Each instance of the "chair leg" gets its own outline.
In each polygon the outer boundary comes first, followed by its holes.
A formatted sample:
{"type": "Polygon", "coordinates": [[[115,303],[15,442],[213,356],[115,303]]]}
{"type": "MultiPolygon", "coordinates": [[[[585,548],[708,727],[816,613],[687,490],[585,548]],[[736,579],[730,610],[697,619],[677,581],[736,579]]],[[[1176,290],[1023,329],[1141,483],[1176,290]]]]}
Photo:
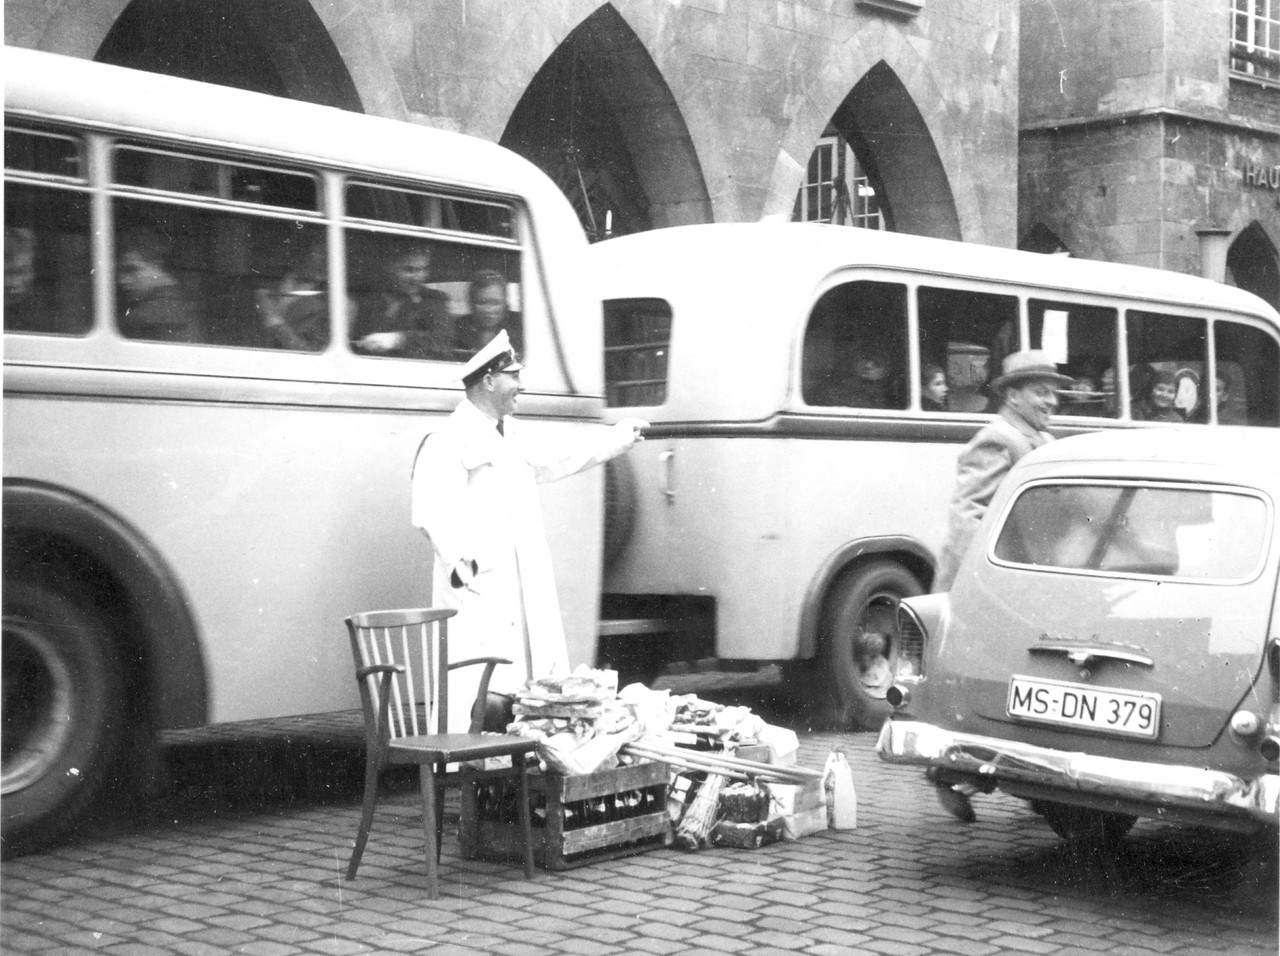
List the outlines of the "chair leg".
{"type": "Polygon", "coordinates": [[[361,819],[354,847],[346,872],[346,880],[353,880],[358,869],[367,841],[373,818],[378,795],[379,761],[375,754],[368,753],[366,759],[365,785],[361,819]]]}
{"type": "Polygon", "coordinates": [[[511,759],[515,761],[520,761],[519,780],[519,814],[524,844],[525,878],[532,879],[534,875],[534,849],[529,800],[528,773],[528,762],[523,754],[514,754],[511,759]]]}
{"type": "Polygon", "coordinates": [[[428,898],[434,900],[439,898],[438,862],[439,852],[436,824],[436,812],[437,798],[434,765],[428,762],[420,765],[420,787],[423,806],[423,824],[425,841],[427,872],[428,898]]]}
{"type": "MultiPolygon", "coordinates": [[[[438,864],[440,858],[443,839],[443,834],[445,803],[445,785],[437,782],[436,789],[436,859],[438,864]]],[[[437,766],[438,780],[443,780],[447,770],[447,764],[442,763],[437,766]]]]}

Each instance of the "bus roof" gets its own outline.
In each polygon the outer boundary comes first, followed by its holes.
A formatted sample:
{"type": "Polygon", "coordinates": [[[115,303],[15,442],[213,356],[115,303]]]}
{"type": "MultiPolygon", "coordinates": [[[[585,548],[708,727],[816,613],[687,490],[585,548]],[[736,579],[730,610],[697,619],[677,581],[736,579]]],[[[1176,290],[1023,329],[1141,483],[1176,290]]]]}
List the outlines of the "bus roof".
{"type": "Polygon", "coordinates": [[[785,406],[792,361],[798,361],[797,338],[816,299],[816,290],[833,276],[852,268],[916,274],[925,284],[934,279],[972,279],[1032,290],[1127,300],[1153,307],[1211,308],[1280,325],[1280,316],[1263,300],[1238,288],[1165,270],[1031,253],[971,243],[832,225],[770,221],[677,226],[612,239],[589,247],[588,259],[601,299],[663,299],[673,311],[668,398],[655,418],[759,421],[785,406]],[[732,354],[733,362],[706,362],[706,357],[732,354]]]}
{"type": "Polygon", "coordinates": [[[1018,251],[989,245],[816,223],[769,222],[708,224],[672,227],[614,239],[596,246],[593,255],[605,257],[614,266],[627,260],[641,274],[659,261],[669,264],[683,263],[705,285],[722,288],[725,282],[750,277],[755,288],[781,274],[812,285],[837,269],[853,266],[883,267],[936,276],[968,277],[1071,291],[1096,292],[1148,301],[1192,306],[1209,305],[1280,318],[1264,301],[1250,293],[1206,279],[1160,269],[1018,251]]]}
{"type": "MultiPolygon", "coordinates": [[[[5,111],[67,121],[77,125],[179,137],[201,145],[253,151],[266,155],[413,178],[429,177],[440,184],[511,194],[553,197],[572,216],[571,206],[547,176],[533,164],[508,149],[476,137],[294,100],[125,68],[39,51],[6,46],[5,111]]],[[[573,220],[580,240],[586,244],[575,216],[573,220]]]]}

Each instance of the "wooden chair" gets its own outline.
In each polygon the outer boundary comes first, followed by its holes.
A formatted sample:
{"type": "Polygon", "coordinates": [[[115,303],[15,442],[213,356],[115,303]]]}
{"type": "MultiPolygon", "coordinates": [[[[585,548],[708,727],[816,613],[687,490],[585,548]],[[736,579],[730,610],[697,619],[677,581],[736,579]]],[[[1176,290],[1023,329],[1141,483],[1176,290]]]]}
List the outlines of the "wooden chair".
{"type": "Polygon", "coordinates": [[[519,811],[524,843],[525,878],[533,878],[533,842],[529,810],[526,756],[536,748],[535,742],[519,736],[481,733],[488,687],[495,666],[511,662],[494,656],[449,662],[446,620],[457,613],[454,609],[375,610],[346,618],[363,706],[367,749],[364,797],[361,822],[345,878],[354,879],[365,847],[376,806],[379,774],[386,765],[417,764],[419,769],[430,899],[439,898],[438,864],[443,823],[443,798],[445,786],[466,784],[487,777],[516,775],[519,779],[519,811]],[[474,665],[484,665],[468,734],[447,733],[448,676],[453,670],[474,665]],[[481,770],[467,766],[467,762],[509,755],[511,769],[481,770]],[[445,772],[448,763],[460,763],[457,772],[445,772]],[[428,732],[433,715],[439,732],[428,732]]]}

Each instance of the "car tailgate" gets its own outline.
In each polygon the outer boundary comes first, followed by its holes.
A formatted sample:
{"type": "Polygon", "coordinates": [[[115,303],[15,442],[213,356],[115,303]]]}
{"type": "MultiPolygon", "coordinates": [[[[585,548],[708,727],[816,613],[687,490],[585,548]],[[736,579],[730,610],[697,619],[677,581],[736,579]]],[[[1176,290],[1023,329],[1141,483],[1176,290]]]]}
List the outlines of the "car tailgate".
{"type": "Polygon", "coordinates": [[[946,660],[966,689],[962,697],[972,716],[1029,726],[1080,727],[1074,712],[1063,714],[1061,701],[1036,715],[1025,696],[1042,686],[1047,699],[1068,694],[1073,712],[1081,700],[1110,710],[1153,701],[1160,714],[1149,738],[1140,723],[1095,721],[1081,732],[1151,739],[1170,746],[1203,747],[1210,745],[1251,688],[1261,666],[1275,583],[1265,575],[1249,583],[1226,585],[1124,577],[1104,578],[986,565],[981,586],[953,592],[953,627],[947,638],[946,660]],[[1021,677],[1018,701],[1011,700],[1011,679],[1021,677]]]}

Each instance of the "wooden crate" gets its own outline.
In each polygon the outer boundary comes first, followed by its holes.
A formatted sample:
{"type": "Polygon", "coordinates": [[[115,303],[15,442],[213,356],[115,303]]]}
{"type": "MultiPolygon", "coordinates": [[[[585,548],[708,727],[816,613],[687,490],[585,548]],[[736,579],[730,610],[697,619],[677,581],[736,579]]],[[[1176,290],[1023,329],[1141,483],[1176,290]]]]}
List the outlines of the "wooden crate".
{"type": "MultiPolygon", "coordinates": [[[[548,870],[562,870],[661,847],[669,841],[670,827],[666,810],[667,764],[647,761],[587,775],[530,774],[530,800],[536,811],[534,822],[535,860],[548,870]],[[651,794],[654,812],[634,813],[604,822],[576,825],[586,806],[603,801],[613,807],[613,797],[637,792],[651,794]]],[[[460,839],[463,858],[516,862],[524,858],[520,828],[509,812],[496,819],[489,808],[503,799],[514,800],[515,782],[503,780],[498,784],[511,790],[500,793],[489,781],[473,783],[462,790],[460,839]]]]}

